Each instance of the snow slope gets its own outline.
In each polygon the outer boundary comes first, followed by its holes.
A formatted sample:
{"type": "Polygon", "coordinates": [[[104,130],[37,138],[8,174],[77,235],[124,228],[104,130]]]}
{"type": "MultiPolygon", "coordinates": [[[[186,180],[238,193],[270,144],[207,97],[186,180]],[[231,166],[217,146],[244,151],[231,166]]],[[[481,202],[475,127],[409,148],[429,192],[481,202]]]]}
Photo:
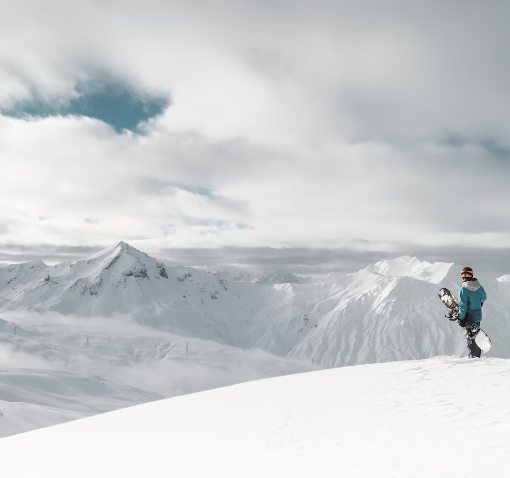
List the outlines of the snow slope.
{"type": "Polygon", "coordinates": [[[0,438],[64,422],[163,398],[160,394],[139,390],[133,387],[115,383],[96,376],[78,375],[62,370],[46,371],[35,369],[9,369],[0,371],[0,438]]]}
{"type": "Polygon", "coordinates": [[[0,319],[0,435],[1,437],[150,401],[251,380],[311,370],[311,365],[282,357],[276,357],[264,351],[238,349],[213,342],[179,336],[135,323],[127,317],[103,319],[81,319],[53,314],[30,314],[10,313],[10,321],[0,319]]]}
{"type": "Polygon", "coordinates": [[[508,477],[508,445],[510,438],[510,423],[508,417],[510,362],[497,359],[477,360],[437,358],[422,361],[400,362],[343,368],[253,382],[134,407],[6,439],[0,440],[0,473],[11,478],[34,476],[57,478],[106,477],[138,478],[142,476],[301,477],[435,477],[462,478],[470,476],[508,477]]]}

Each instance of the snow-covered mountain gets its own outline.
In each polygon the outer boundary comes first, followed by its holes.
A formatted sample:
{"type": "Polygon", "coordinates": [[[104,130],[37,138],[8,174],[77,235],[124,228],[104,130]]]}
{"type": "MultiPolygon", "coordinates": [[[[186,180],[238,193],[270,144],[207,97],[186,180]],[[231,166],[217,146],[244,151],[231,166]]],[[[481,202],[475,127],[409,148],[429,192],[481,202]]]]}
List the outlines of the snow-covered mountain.
{"type": "Polygon", "coordinates": [[[257,284],[283,284],[287,283],[294,284],[299,284],[309,282],[300,278],[294,274],[287,272],[273,272],[262,276],[257,280],[257,284]]]}
{"type": "Polygon", "coordinates": [[[480,475],[495,478],[508,477],[508,443],[510,439],[510,423],[507,418],[510,393],[506,380],[510,372],[509,360],[494,359],[478,360],[438,358],[422,361],[398,362],[315,372],[248,383],[147,404],[0,440],[0,473],[11,478],[41,477],[62,478],[96,478],[162,476],[281,477],[409,477],[419,478],[442,477],[456,478],[480,475]]]}
{"type": "Polygon", "coordinates": [[[64,262],[51,267],[39,262],[5,267],[0,269],[0,311],[13,310],[52,311],[84,317],[99,316],[108,317],[114,314],[127,314],[140,322],[174,330],[186,336],[214,339],[226,343],[242,345],[236,342],[235,325],[245,313],[239,308],[245,307],[236,291],[229,291],[227,281],[222,274],[214,274],[183,267],[168,267],[125,243],[121,242],[85,259],[73,262],[64,262]]]}
{"type": "MultiPolygon", "coordinates": [[[[436,295],[442,285],[457,292],[460,268],[454,264],[422,262],[415,258],[405,257],[379,262],[358,272],[331,274],[310,284],[293,283],[273,277],[257,283],[231,281],[227,275],[180,267],[169,267],[123,242],[83,260],[64,263],[51,267],[37,261],[0,269],[0,310],[54,311],[85,317],[127,314],[139,322],[186,337],[210,340],[229,346],[245,348],[260,348],[278,356],[295,358],[326,367],[422,358],[445,354],[463,355],[465,348],[465,341],[460,329],[443,317],[446,311],[436,295]]],[[[509,283],[481,278],[489,296],[484,312],[485,316],[483,327],[493,340],[493,356],[510,357],[510,330],[506,318],[510,309],[509,283]]]]}
{"type": "MultiPolygon", "coordinates": [[[[333,273],[309,283],[299,283],[289,274],[267,274],[267,280],[255,282],[233,280],[230,273],[214,273],[183,267],[170,267],[122,242],[83,260],[49,266],[38,260],[0,268],[0,415],[0,437],[134,404],[256,379],[329,367],[426,358],[441,355],[465,356],[466,346],[462,330],[444,318],[446,310],[436,294],[442,286],[458,291],[460,267],[454,264],[422,262],[415,258],[405,257],[380,262],[354,273],[333,273]]],[[[510,281],[480,278],[490,298],[484,307],[484,329],[492,338],[491,357],[510,357],[510,281]]]]}
{"type": "Polygon", "coordinates": [[[447,279],[457,279],[451,275],[453,263],[429,263],[425,261],[420,261],[415,257],[403,256],[395,259],[377,262],[366,269],[371,272],[387,276],[400,277],[410,277],[435,284],[438,284],[447,279]]]}
{"type": "Polygon", "coordinates": [[[224,271],[227,275],[227,278],[239,282],[248,282],[262,284],[278,284],[289,283],[306,284],[315,282],[313,278],[298,276],[287,271],[272,270],[259,273],[247,270],[236,270],[228,269],[224,271]]]}

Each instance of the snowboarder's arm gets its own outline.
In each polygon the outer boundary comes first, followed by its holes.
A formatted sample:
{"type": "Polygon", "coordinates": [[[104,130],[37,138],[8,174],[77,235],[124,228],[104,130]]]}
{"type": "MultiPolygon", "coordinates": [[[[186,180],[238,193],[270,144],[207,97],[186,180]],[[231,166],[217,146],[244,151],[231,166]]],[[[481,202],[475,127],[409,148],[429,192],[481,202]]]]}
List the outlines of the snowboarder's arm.
{"type": "Polygon", "coordinates": [[[487,299],[487,296],[485,291],[483,287],[482,288],[481,305],[482,307],[484,303],[487,299]]]}
{"type": "Polygon", "coordinates": [[[468,299],[467,294],[464,288],[462,287],[460,288],[459,297],[459,319],[462,320],[465,318],[467,311],[468,303],[468,299]]]}

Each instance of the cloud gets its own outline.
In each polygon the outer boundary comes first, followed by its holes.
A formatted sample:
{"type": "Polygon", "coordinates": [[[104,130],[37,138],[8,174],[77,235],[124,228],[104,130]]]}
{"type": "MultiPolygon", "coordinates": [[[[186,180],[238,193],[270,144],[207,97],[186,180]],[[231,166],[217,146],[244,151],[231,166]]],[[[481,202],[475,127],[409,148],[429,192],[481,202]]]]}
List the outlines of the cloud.
{"type": "Polygon", "coordinates": [[[201,196],[212,197],[214,193],[210,190],[200,186],[189,186],[181,184],[174,184],[153,178],[148,178],[141,181],[141,190],[149,194],[166,195],[171,195],[175,194],[176,190],[181,190],[201,196]]]}
{"type": "Polygon", "coordinates": [[[67,260],[77,260],[97,252],[102,248],[95,246],[83,246],[63,245],[59,246],[44,244],[2,244],[0,247],[0,263],[5,263],[9,264],[25,262],[37,259],[40,259],[49,264],[53,264],[67,260]]]}
{"type": "Polygon", "coordinates": [[[12,92],[35,87],[48,99],[75,95],[76,85],[104,71],[137,87],[171,93],[175,107],[167,112],[164,124],[179,131],[197,130],[216,140],[241,137],[280,144],[334,143],[334,137],[382,141],[427,138],[449,131],[467,134],[486,129],[508,136],[508,113],[504,103],[510,64],[505,45],[509,35],[504,22],[510,7],[501,1],[490,8],[480,4],[467,6],[458,0],[446,4],[435,1],[405,7],[397,0],[383,6],[376,1],[362,6],[352,1],[336,2],[327,0],[314,5],[284,1],[251,3],[224,0],[212,7],[208,2],[160,1],[114,1],[97,3],[81,0],[72,3],[55,2],[52,8],[44,8],[34,1],[27,0],[14,3],[0,24],[6,43],[15,47],[3,48],[0,59],[7,76],[18,78],[19,88],[7,81],[6,88],[12,92]],[[27,19],[27,8],[35,14],[27,19]]]}
{"type": "MultiPolygon", "coordinates": [[[[460,246],[456,245],[436,247],[426,246],[418,246],[412,243],[397,243],[393,250],[375,249],[370,241],[358,241],[358,248],[323,248],[303,247],[299,248],[287,247],[282,248],[226,246],[217,248],[158,248],[147,237],[135,237],[129,242],[149,245],[141,249],[170,266],[190,266],[214,271],[225,270],[245,270],[257,273],[273,271],[287,271],[306,276],[319,277],[331,272],[355,272],[381,260],[394,258],[400,255],[416,256],[421,260],[432,262],[454,262],[460,267],[470,264],[481,278],[493,278],[510,273],[510,251],[509,247],[492,248],[483,243],[477,246],[460,246]]],[[[99,251],[101,246],[59,246],[43,244],[25,245],[7,245],[0,246],[0,264],[9,264],[41,259],[48,264],[54,264],[65,260],[72,261],[82,259],[99,251]]]]}
{"type": "Polygon", "coordinates": [[[493,278],[510,273],[510,251],[508,247],[500,248],[451,246],[438,248],[402,243],[397,246],[398,253],[386,250],[370,250],[370,243],[367,250],[348,248],[321,249],[315,248],[283,248],[279,249],[263,247],[257,248],[225,247],[218,249],[174,249],[157,251],[156,255],[168,264],[175,265],[193,265],[197,267],[205,267],[212,270],[241,269],[258,272],[269,271],[289,271],[305,276],[322,276],[331,272],[356,272],[380,260],[394,259],[398,254],[416,256],[421,260],[431,262],[453,262],[461,267],[471,265],[481,277],[493,278]]]}
{"type": "Polygon", "coordinates": [[[371,2],[370,7],[349,1],[320,3],[223,1],[213,5],[209,2],[158,1],[56,2],[50,6],[26,0],[12,3],[0,20],[4,41],[0,47],[0,109],[7,110],[38,100],[60,111],[88,96],[82,85],[93,85],[98,77],[113,78],[138,100],[172,98],[172,105],[144,124],[143,131],[116,133],[105,123],[114,121],[98,114],[85,117],[12,118],[0,115],[0,204],[1,244],[103,247],[122,238],[147,251],[192,249],[226,251],[233,246],[250,251],[258,248],[400,252],[404,244],[450,251],[455,247],[505,247],[510,237],[510,223],[507,219],[510,129],[510,114],[505,102],[510,74],[510,57],[506,48],[510,35],[505,23],[510,7],[505,3],[467,5],[461,1],[412,4],[371,2]]]}

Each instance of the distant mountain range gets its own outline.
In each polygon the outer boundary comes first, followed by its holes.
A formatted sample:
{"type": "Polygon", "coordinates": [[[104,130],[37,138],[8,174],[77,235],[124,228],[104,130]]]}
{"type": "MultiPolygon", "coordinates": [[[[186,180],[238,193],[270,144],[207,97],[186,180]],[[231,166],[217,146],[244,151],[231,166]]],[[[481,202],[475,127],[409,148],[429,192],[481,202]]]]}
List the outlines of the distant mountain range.
{"type": "MultiPolygon", "coordinates": [[[[145,324],[187,337],[204,339],[239,348],[260,348],[276,355],[305,359],[321,366],[339,366],[428,357],[447,354],[464,355],[465,342],[461,329],[444,318],[446,310],[437,297],[437,290],[443,285],[458,293],[460,267],[450,263],[428,263],[409,256],[379,262],[355,273],[335,273],[316,280],[300,278],[292,274],[278,272],[249,280],[226,273],[212,273],[187,267],[170,267],[122,241],[109,248],[82,260],[49,266],[38,260],[0,268],[0,311],[19,310],[39,312],[52,311],[84,317],[104,317],[126,314],[145,324]]],[[[497,279],[480,278],[489,296],[484,312],[483,327],[492,338],[493,348],[489,355],[510,358],[510,282],[501,278],[497,279]]]]}

